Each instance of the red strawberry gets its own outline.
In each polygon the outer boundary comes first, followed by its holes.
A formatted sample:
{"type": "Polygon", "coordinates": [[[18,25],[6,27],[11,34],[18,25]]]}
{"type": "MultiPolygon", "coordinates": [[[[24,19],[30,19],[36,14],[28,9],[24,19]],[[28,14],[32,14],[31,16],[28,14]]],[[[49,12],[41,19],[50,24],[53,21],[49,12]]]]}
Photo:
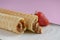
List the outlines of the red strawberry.
{"type": "Polygon", "coordinates": [[[40,26],[46,26],[50,23],[49,22],[48,20],[42,12],[36,12],[35,16],[36,14],[38,17],[38,21],[40,26]]]}

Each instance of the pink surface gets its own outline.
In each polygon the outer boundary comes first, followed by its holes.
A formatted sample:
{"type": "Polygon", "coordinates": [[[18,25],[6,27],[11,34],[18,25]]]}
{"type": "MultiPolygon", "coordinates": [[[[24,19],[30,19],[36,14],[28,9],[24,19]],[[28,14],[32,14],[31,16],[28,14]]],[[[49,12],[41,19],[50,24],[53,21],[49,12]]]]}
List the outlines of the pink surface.
{"type": "Polygon", "coordinates": [[[60,24],[60,0],[0,0],[0,8],[4,8],[12,10],[25,12],[28,13],[33,13],[37,10],[38,11],[42,11],[46,16],[49,20],[49,21],[53,23],[60,24]]]}

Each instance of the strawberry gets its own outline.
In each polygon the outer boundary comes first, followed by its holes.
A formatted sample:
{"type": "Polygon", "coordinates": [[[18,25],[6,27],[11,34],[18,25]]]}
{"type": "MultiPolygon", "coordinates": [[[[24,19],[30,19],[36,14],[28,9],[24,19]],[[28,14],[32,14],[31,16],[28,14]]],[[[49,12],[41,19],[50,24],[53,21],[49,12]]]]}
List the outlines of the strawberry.
{"type": "Polygon", "coordinates": [[[48,20],[42,12],[36,12],[35,16],[36,14],[38,17],[38,21],[40,26],[46,26],[50,23],[49,22],[48,20]]]}

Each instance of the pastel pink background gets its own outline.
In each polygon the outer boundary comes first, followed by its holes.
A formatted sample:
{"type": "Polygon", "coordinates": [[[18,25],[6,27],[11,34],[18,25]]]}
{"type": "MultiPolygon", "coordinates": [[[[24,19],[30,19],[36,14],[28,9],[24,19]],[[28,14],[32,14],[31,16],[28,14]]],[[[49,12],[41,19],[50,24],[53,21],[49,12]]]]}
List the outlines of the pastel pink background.
{"type": "Polygon", "coordinates": [[[12,10],[24,12],[29,13],[34,13],[36,11],[40,11],[44,13],[49,20],[49,21],[53,23],[60,24],[60,0],[0,0],[0,8],[4,8],[12,10]]]}

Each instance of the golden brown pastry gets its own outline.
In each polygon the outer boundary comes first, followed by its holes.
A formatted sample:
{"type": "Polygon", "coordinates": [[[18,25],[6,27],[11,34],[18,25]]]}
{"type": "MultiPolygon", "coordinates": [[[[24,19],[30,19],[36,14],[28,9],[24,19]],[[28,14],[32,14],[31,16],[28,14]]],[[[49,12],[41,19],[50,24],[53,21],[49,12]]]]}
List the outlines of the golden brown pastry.
{"type": "Polygon", "coordinates": [[[38,21],[38,17],[35,15],[27,14],[25,13],[12,11],[4,9],[0,9],[0,12],[6,14],[17,16],[22,17],[25,19],[27,29],[33,32],[37,33],[41,33],[41,27],[39,25],[38,21]]]}
{"type": "Polygon", "coordinates": [[[4,29],[10,31],[17,33],[20,33],[18,34],[25,32],[23,31],[27,29],[26,28],[24,22],[24,18],[15,16],[10,15],[2,13],[0,13],[0,29],[4,29]]]}

